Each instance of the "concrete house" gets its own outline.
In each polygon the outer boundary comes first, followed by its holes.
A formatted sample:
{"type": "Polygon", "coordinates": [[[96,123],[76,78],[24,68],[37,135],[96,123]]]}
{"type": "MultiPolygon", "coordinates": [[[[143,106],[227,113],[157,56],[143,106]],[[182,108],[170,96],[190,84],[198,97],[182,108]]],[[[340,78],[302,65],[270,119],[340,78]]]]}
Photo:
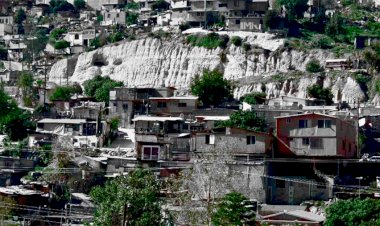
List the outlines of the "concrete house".
{"type": "Polygon", "coordinates": [[[103,146],[104,137],[108,131],[107,125],[104,121],[100,123],[97,121],[89,121],[85,119],[54,119],[46,118],[41,120],[37,121],[37,127],[36,132],[44,133],[48,133],[60,136],[69,136],[72,141],[73,147],[96,147],[103,146]]]}
{"type": "Polygon", "coordinates": [[[261,31],[263,27],[263,19],[265,14],[269,7],[269,4],[268,0],[255,0],[249,1],[227,0],[227,7],[229,12],[226,23],[229,30],[234,30],[257,31],[261,31]]]}
{"type": "Polygon", "coordinates": [[[103,9],[101,12],[102,17],[103,15],[103,21],[101,21],[101,25],[104,26],[117,25],[117,24],[121,25],[125,25],[126,23],[126,12],[119,9],[103,9]]]}
{"type": "Polygon", "coordinates": [[[132,124],[132,120],[136,114],[137,115],[147,114],[148,108],[149,107],[148,102],[150,97],[169,97],[173,96],[175,89],[170,87],[166,88],[134,88],[122,87],[118,87],[110,90],[110,99],[109,106],[110,110],[109,112],[111,116],[120,116],[120,127],[128,127],[132,124]]]}
{"type": "Polygon", "coordinates": [[[281,95],[281,96],[276,98],[270,99],[268,101],[268,106],[271,106],[277,108],[288,108],[286,109],[293,108],[297,108],[302,109],[304,105],[305,106],[318,106],[323,105],[326,103],[324,101],[318,100],[314,98],[302,98],[290,96],[281,95]]]}
{"type": "Polygon", "coordinates": [[[237,128],[223,128],[219,129],[214,129],[210,131],[197,132],[192,139],[192,151],[196,153],[209,153],[215,151],[217,152],[227,148],[230,153],[236,157],[240,157],[248,160],[252,157],[261,157],[272,154],[272,144],[273,140],[271,135],[267,133],[251,131],[237,128]]]}
{"type": "Polygon", "coordinates": [[[182,24],[186,22],[187,13],[190,8],[190,0],[171,0],[170,3],[170,7],[172,12],[171,15],[171,25],[178,25],[182,24]]]}
{"type": "Polygon", "coordinates": [[[278,141],[278,150],[280,155],[285,155],[309,157],[329,157],[352,158],[356,157],[358,153],[357,144],[357,129],[355,124],[350,121],[338,118],[333,116],[316,113],[308,113],[306,114],[294,115],[279,117],[276,118],[277,137],[278,141]]]}
{"type": "Polygon", "coordinates": [[[88,6],[94,10],[101,10],[102,7],[105,7],[110,9],[113,8],[117,8],[127,2],[124,0],[86,0],[87,6],[88,6]]]}
{"type": "Polygon", "coordinates": [[[70,46],[80,46],[89,47],[92,40],[96,38],[96,33],[95,29],[83,29],[85,30],[72,31],[68,32],[64,38],[66,41],[70,42],[70,46]]]}
{"type": "Polygon", "coordinates": [[[135,140],[136,142],[135,147],[137,158],[142,161],[154,162],[160,160],[189,160],[190,156],[190,134],[188,128],[183,126],[185,123],[183,119],[179,117],[164,117],[142,116],[134,118],[135,126],[135,140]]]}
{"type": "Polygon", "coordinates": [[[177,116],[181,114],[189,114],[193,112],[193,110],[197,108],[198,98],[199,97],[191,96],[176,96],[172,97],[150,97],[149,100],[149,107],[150,107],[149,111],[151,114],[158,115],[168,115],[177,116]]]}

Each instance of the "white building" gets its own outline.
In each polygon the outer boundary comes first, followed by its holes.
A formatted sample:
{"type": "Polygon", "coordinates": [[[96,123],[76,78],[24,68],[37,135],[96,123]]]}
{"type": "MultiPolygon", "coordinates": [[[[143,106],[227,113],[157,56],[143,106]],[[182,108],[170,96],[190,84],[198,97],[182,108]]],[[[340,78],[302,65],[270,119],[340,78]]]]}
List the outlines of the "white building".
{"type": "Polygon", "coordinates": [[[68,32],[64,38],[66,41],[70,42],[70,46],[90,46],[91,41],[96,38],[96,33],[95,29],[84,29],[86,30],[76,31],[72,31],[68,32]]]}

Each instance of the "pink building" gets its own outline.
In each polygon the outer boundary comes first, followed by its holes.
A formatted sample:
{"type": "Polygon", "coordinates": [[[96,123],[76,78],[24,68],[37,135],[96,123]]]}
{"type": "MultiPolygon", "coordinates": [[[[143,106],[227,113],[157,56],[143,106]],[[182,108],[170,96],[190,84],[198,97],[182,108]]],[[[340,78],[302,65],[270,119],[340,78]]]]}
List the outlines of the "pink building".
{"type": "Polygon", "coordinates": [[[334,116],[315,113],[304,114],[276,117],[276,133],[278,141],[278,151],[280,155],[291,156],[316,157],[332,157],[353,158],[358,155],[357,140],[357,129],[356,125],[353,121],[340,119],[334,116]]]}

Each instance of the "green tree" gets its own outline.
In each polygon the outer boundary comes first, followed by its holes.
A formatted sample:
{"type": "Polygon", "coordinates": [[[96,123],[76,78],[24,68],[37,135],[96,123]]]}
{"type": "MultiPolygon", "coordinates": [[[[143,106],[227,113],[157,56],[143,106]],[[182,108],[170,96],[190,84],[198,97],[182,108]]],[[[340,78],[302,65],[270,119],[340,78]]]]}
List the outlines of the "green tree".
{"type": "Polygon", "coordinates": [[[244,95],[241,99],[241,101],[243,101],[247,103],[252,105],[259,104],[264,104],[266,100],[266,94],[262,92],[255,92],[248,94],[244,95]]]}
{"type": "Polygon", "coordinates": [[[325,33],[330,36],[334,38],[336,38],[336,36],[341,34],[345,34],[346,32],[344,28],[344,21],[343,17],[341,13],[337,12],[338,13],[334,13],[332,17],[331,17],[326,25],[325,29],[325,33]]]}
{"type": "Polygon", "coordinates": [[[25,106],[32,106],[34,99],[35,99],[33,85],[34,79],[31,73],[23,71],[18,81],[18,86],[21,90],[22,94],[22,98],[25,106]]]}
{"type": "Polygon", "coordinates": [[[59,11],[75,11],[75,10],[74,6],[65,0],[50,0],[49,5],[50,3],[50,11],[53,13],[57,13],[59,11]]]}
{"type": "Polygon", "coordinates": [[[166,0],[156,0],[152,5],[152,7],[151,5],[152,10],[160,11],[165,10],[169,8],[169,4],[166,2],[164,1],[166,0]]]}
{"type": "Polygon", "coordinates": [[[380,44],[376,44],[370,48],[366,49],[363,55],[364,55],[364,59],[367,63],[369,66],[370,71],[375,71],[380,72],[380,44]]]}
{"type": "Polygon", "coordinates": [[[35,59],[38,59],[45,48],[49,38],[48,37],[45,30],[41,29],[35,31],[32,38],[28,38],[24,41],[27,46],[28,47],[23,50],[23,59],[27,62],[31,64],[35,59]]]}
{"type": "Polygon", "coordinates": [[[126,21],[127,25],[129,25],[136,24],[138,21],[138,17],[139,17],[138,13],[129,11],[127,11],[126,14],[126,21]]]}
{"type": "Polygon", "coordinates": [[[87,80],[84,84],[84,90],[86,95],[92,97],[93,97],[98,101],[102,101],[106,102],[106,105],[109,101],[109,94],[110,90],[116,87],[124,86],[123,85],[123,83],[110,79],[107,75],[106,77],[102,77],[99,75],[90,80],[87,80]]]}
{"type": "Polygon", "coordinates": [[[159,225],[161,221],[161,208],[160,210],[161,200],[159,199],[160,185],[152,172],[147,170],[137,169],[129,173],[127,177],[121,176],[109,181],[103,186],[96,186],[91,190],[90,195],[97,206],[94,221],[95,225],[110,226],[122,224],[124,209],[126,213],[126,221],[128,221],[128,225],[159,225]]]}
{"type": "Polygon", "coordinates": [[[333,99],[334,95],[332,94],[331,89],[327,88],[322,88],[324,87],[318,84],[315,84],[308,87],[307,88],[307,93],[310,97],[325,101],[327,105],[329,105],[333,103],[333,99]]]}
{"type": "Polygon", "coordinates": [[[123,40],[123,33],[119,32],[115,32],[115,33],[109,36],[109,39],[111,43],[113,43],[123,40]]]}
{"type": "Polygon", "coordinates": [[[281,19],[279,15],[278,11],[274,10],[269,10],[265,13],[264,20],[264,25],[265,29],[275,29],[280,27],[281,19]]]}
{"type": "Polygon", "coordinates": [[[249,111],[244,111],[240,110],[230,115],[230,119],[226,121],[223,121],[218,123],[218,127],[234,127],[255,131],[260,131],[264,132],[266,130],[267,126],[265,119],[264,119],[260,117],[256,116],[255,112],[249,111]]]}
{"type": "Polygon", "coordinates": [[[84,9],[86,6],[86,2],[83,0],[74,0],[74,4],[75,8],[81,10],[79,9],[84,9]]]}
{"type": "Polygon", "coordinates": [[[240,193],[236,192],[232,192],[227,194],[223,197],[221,202],[217,206],[217,208],[215,212],[212,217],[212,221],[213,225],[217,226],[221,225],[242,225],[240,226],[247,225],[254,225],[255,221],[255,213],[248,207],[246,203],[248,200],[245,196],[240,193]]]}
{"type": "Polygon", "coordinates": [[[356,225],[365,226],[380,225],[380,200],[372,199],[363,199],[365,200],[357,199],[352,199],[348,200],[341,200],[329,206],[326,210],[326,219],[325,226],[333,226],[337,225],[342,226],[350,226],[356,225]]]}
{"type": "Polygon", "coordinates": [[[21,110],[16,103],[10,96],[5,93],[3,89],[0,89],[0,106],[2,106],[0,109],[0,133],[6,134],[11,140],[16,141],[24,139],[27,135],[27,129],[32,128],[32,124],[30,121],[30,114],[21,110]]]}
{"type": "Polygon", "coordinates": [[[308,0],[279,0],[279,3],[284,6],[286,10],[286,14],[289,20],[300,19],[298,18],[303,18],[304,14],[308,9],[309,8],[308,4],[308,0]]]}
{"type": "Polygon", "coordinates": [[[211,71],[207,69],[203,71],[202,78],[197,74],[191,83],[190,88],[192,94],[198,96],[204,105],[208,106],[212,105],[216,106],[220,104],[224,100],[231,97],[232,91],[232,86],[231,82],[223,78],[223,74],[215,69],[211,71]]]}
{"type": "Polygon", "coordinates": [[[315,73],[323,71],[323,69],[320,64],[319,60],[315,59],[311,59],[306,65],[306,71],[311,73],[315,73]]]}
{"type": "Polygon", "coordinates": [[[126,9],[129,10],[139,10],[140,7],[138,3],[133,1],[129,2],[126,4],[126,9]]]}
{"type": "Polygon", "coordinates": [[[19,25],[21,25],[24,20],[26,19],[26,15],[25,11],[21,8],[17,10],[15,18],[15,23],[19,25]]]}
{"type": "Polygon", "coordinates": [[[66,86],[59,86],[55,88],[53,92],[49,97],[50,100],[53,101],[61,100],[64,101],[70,100],[71,96],[73,95],[73,91],[72,87],[66,86]]]}

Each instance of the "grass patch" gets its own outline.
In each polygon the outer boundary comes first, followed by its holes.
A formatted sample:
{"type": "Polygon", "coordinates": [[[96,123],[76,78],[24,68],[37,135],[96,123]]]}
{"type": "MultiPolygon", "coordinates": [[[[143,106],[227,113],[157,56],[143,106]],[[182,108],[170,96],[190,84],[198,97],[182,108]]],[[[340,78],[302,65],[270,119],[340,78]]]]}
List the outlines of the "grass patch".
{"type": "Polygon", "coordinates": [[[218,47],[222,48],[226,48],[229,40],[228,36],[222,35],[222,36],[215,33],[210,33],[209,35],[203,36],[189,35],[186,40],[187,44],[189,44],[193,46],[203,47],[209,49],[214,49],[218,47]]]}
{"type": "Polygon", "coordinates": [[[276,74],[272,76],[271,79],[273,81],[277,82],[282,83],[286,81],[286,79],[285,75],[281,74],[276,74]]]}

